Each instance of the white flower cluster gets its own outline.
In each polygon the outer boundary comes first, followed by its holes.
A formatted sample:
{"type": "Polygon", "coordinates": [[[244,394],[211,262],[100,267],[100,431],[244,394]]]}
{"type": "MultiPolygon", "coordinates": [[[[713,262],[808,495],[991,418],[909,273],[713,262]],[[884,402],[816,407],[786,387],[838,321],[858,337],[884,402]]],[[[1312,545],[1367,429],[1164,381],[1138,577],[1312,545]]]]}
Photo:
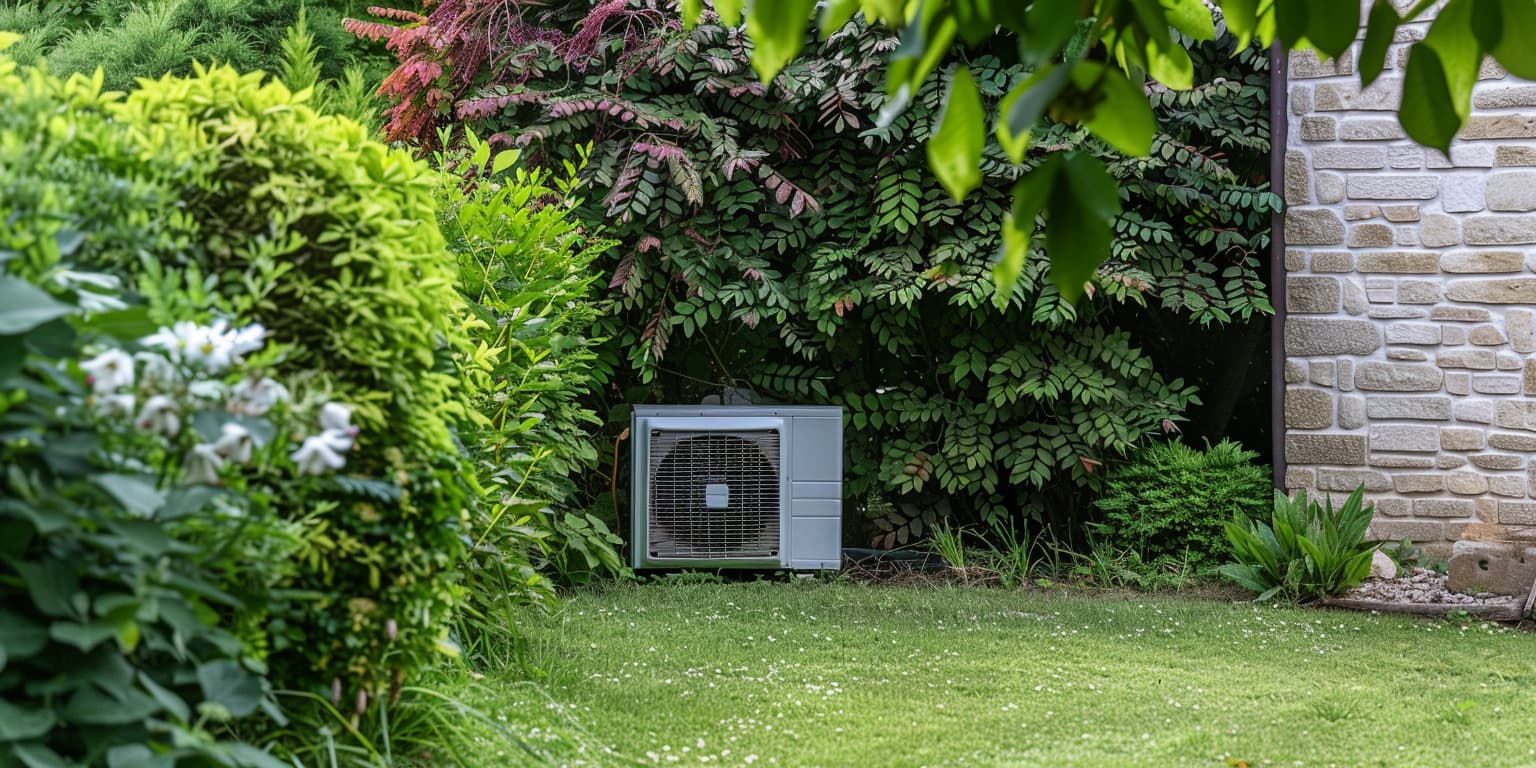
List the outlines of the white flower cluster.
{"type": "MultiPolygon", "coordinates": [[[[230,388],[215,377],[242,363],[245,356],[263,348],[266,332],[258,323],[233,330],[225,320],[217,320],[206,326],[183,321],[140,340],[149,350],[132,357],[121,349],[110,349],[79,365],[86,374],[96,408],[105,416],[132,418],[135,428],[174,439],[182,432],[184,413],[217,405],[236,416],[261,417],[291,396],[282,384],[268,377],[245,377],[230,388]],[[138,392],[147,397],[135,415],[137,373],[138,392]]],[[[322,474],[342,468],[358,430],[350,424],[351,407],[330,402],[319,410],[321,433],[308,438],[290,456],[301,474],[322,474]]],[[[188,451],[183,462],[186,483],[216,484],[228,464],[249,465],[258,441],[246,426],[232,421],[223,424],[219,436],[210,442],[198,441],[188,451]]]]}
{"type": "Polygon", "coordinates": [[[211,443],[199,442],[190,449],[182,464],[187,483],[217,485],[220,481],[220,473],[229,461],[243,466],[250,463],[255,445],[255,439],[244,426],[233,422],[227,422],[222,425],[220,437],[211,443]]]}
{"type": "Polygon", "coordinates": [[[243,360],[243,355],[259,350],[264,344],[265,330],[260,324],[253,324],[240,329],[230,329],[226,320],[220,319],[205,327],[189,321],[178,322],[171,328],[161,328],[159,332],[143,339],[144,346],[161,349],[173,362],[201,369],[211,374],[219,374],[243,360]]]}
{"type": "Polygon", "coordinates": [[[325,405],[320,409],[319,420],[322,431],[318,434],[306,438],[301,445],[290,457],[301,474],[317,475],[341,469],[345,463],[344,453],[351,449],[358,431],[350,422],[352,408],[333,402],[325,405]]]}

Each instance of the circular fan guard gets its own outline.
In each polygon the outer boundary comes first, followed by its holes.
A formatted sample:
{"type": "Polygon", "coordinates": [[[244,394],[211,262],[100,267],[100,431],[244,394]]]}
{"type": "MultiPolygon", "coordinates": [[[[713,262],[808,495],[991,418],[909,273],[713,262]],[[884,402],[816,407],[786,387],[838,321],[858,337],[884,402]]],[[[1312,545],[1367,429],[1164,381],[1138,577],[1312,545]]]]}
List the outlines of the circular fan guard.
{"type": "Polygon", "coordinates": [[[718,433],[680,433],[657,430],[652,433],[648,550],[653,557],[698,558],[777,557],[779,547],[780,489],[777,431],[718,433]],[[709,494],[712,485],[718,498],[721,485],[727,489],[727,502],[723,508],[711,508],[709,494]]]}

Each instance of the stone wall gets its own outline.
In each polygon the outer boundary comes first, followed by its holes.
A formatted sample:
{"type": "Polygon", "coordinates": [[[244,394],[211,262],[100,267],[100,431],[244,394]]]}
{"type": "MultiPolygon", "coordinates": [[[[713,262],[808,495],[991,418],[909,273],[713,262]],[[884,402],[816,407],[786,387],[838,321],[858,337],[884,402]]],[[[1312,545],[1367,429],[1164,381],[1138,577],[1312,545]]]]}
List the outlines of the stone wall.
{"type": "Polygon", "coordinates": [[[1395,115],[1408,41],[1422,37],[1426,24],[1401,28],[1380,82],[1361,92],[1352,53],[1326,64],[1307,51],[1290,54],[1288,70],[1288,130],[1284,158],[1284,268],[1284,484],[1289,488],[1344,493],[1363,483],[1377,510],[1373,536],[1426,542],[1443,556],[1456,540],[1511,541],[1536,539],[1536,417],[1536,158],[1536,85],[1515,79],[1489,61],[1474,92],[1474,114],[1447,157],[1405,139],[1395,115]]]}

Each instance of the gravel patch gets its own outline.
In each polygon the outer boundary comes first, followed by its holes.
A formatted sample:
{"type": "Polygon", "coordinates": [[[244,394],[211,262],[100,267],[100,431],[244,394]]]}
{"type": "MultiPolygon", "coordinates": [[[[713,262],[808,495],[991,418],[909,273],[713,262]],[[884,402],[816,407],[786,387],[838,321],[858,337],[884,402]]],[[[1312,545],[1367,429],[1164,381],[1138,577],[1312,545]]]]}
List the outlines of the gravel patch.
{"type": "Polygon", "coordinates": [[[1388,579],[1369,577],[1357,587],[1340,596],[1346,599],[1371,600],[1396,603],[1475,606],[1506,602],[1510,598],[1490,593],[1462,594],[1446,589],[1446,577],[1429,569],[1415,568],[1411,575],[1388,579]]]}

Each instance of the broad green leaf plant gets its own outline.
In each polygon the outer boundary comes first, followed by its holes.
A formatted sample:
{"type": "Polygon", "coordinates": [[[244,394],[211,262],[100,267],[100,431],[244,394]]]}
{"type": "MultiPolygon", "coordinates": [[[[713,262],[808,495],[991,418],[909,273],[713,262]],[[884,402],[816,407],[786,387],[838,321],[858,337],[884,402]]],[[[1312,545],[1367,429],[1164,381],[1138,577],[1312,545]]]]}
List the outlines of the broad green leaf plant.
{"type": "MultiPolygon", "coordinates": [[[[754,46],[752,65],[765,85],[772,84],[802,47],[808,16],[825,38],[856,14],[900,30],[901,44],[892,52],[886,87],[890,100],[887,116],[901,112],[953,46],[974,46],[1000,35],[1015,36],[1020,59],[1034,73],[1011,87],[992,116],[998,139],[1015,164],[1021,162],[1043,117],[1084,127],[1123,154],[1146,157],[1156,131],[1146,81],[1179,91],[1194,87],[1189,45],[1213,39],[1218,14],[1244,47],[1253,40],[1315,51],[1326,58],[1338,57],[1354,43],[1362,23],[1362,6],[1352,0],[935,0],[809,0],[740,2],[715,2],[714,12],[727,27],[744,22],[754,46]]],[[[1405,73],[1400,118],[1407,136],[1444,152],[1469,115],[1471,90],[1483,59],[1490,55],[1517,77],[1536,78],[1536,49],[1521,43],[1521,32],[1536,30],[1536,3],[1529,0],[1451,0],[1443,4],[1423,40],[1412,46],[1405,73]]],[[[1019,278],[1038,219],[1050,222],[1051,278],[1066,298],[1075,299],[1110,252],[1114,222],[1120,213],[1118,184],[1102,161],[1078,150],[1021,173],[1014,185],[1012,210],[1002,223],[1002,248],[993,273],[1004,295],[1019,278]]],[[[973,75],[964,67],[955,69],[937,125],[927,147],[930,168],[957,202],[980,184],[986,121],[973,75]]],[[[1401,13],[1392,0],[1376,0],[1369,10],[1359,66],[1362,87],[1376,81],[1398,26],[1424,19],[1436,0],[1420,0],[1401,13]]],[[[705,12],[702,0],[683,2],[686,22],[696,24],[705,12]]]]}
{"type": "Polygon", "coordinates": [[[1336,509],[1331,498],[1325,495],[1321,504],[1301,490],[1293,499],[1276,490],[1272,515],[1269,521],[1253,520],[1239,510],[1225,527],[1233,562],[1221,567],[1218,572],[1235,583],[1256,593],[1258,602],[1277,597],[1305,601],[1336,595],[1358,585],[1369,573],[1372,558],[1379,544],[1364,540],[1375,508],[1363,502],[1364,486],[1360,486],[1336,509]]]}

